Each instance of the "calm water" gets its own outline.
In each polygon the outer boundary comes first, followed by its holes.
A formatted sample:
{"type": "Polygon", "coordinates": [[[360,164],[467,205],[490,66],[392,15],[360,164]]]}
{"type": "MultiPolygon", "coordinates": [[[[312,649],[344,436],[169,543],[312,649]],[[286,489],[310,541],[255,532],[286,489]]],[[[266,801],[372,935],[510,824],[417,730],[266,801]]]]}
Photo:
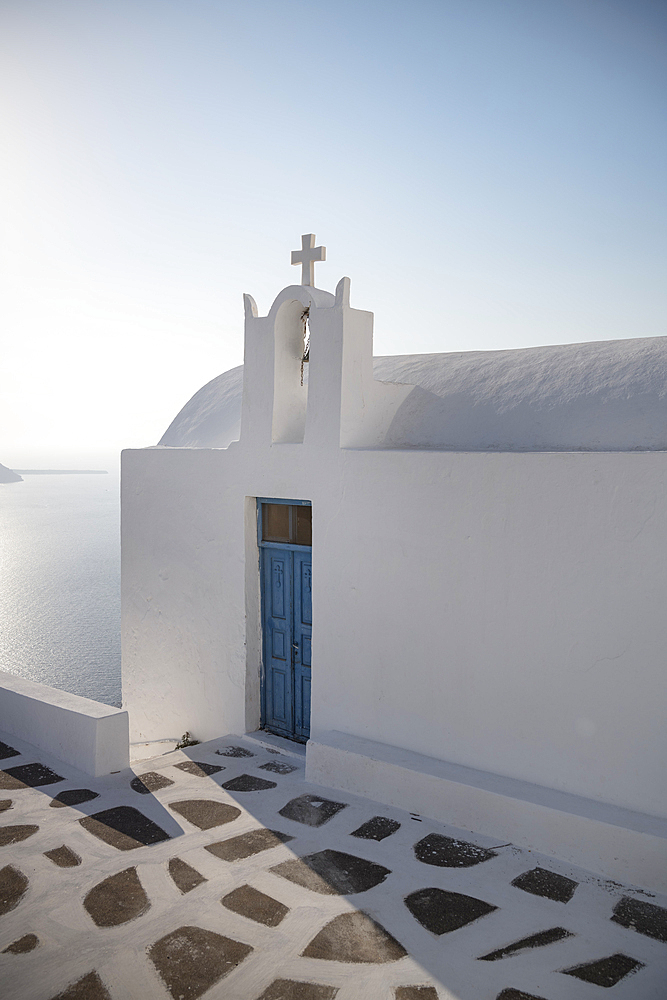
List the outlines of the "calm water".
{"type": "Polygon", "coordinates": [[[116,472],[104,475],[25,476],[22,483],[0,485],[0,669],[111,705],[121,705],[120,648],[120,585],[119,478],[116,472]]]}

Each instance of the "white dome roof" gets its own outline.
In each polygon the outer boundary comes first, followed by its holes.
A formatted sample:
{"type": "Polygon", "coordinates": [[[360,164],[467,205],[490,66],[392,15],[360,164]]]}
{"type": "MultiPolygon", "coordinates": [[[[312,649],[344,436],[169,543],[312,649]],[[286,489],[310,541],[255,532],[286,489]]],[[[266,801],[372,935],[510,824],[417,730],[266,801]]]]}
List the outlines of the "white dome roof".
{"type": "MultiPolygon", "coordinates": [[[[385,437],[385,448],[413,447],[467,450],[667,450],[667,337],[661,337],[499,351],[374,357],[374,375],[379,381],[409,383],[416,387],[400,406],[385,437]]],[[[158,444],[166,447],[223,448],[239,437],[243,380],[242,365],[218,376],[198,391],[176,416],[158,444]]]]}

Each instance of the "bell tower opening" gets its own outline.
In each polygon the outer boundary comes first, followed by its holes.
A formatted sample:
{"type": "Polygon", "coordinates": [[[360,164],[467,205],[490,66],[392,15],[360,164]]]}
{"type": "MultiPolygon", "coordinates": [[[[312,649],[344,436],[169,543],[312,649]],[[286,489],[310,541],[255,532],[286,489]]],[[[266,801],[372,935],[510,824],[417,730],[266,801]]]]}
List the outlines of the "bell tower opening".
{"type": "Polygon", "coordinates": [[[281,305],[275,320],[274,361],[274,384],[272,438],[272,443],[303,443],[305,429],[308,391],[307,369],[309,329],[308,323],[309,307],[298,300],[290,300],[281,305]]]}

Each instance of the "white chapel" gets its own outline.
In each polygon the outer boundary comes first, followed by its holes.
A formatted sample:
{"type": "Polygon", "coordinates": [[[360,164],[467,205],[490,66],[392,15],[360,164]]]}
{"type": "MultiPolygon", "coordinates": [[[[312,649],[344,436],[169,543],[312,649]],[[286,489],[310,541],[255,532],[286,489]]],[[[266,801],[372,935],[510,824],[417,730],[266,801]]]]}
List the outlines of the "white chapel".
{"type": "Polygon", "coordinates": [[[186,730],[199,740],[261,731],[306,745],[306,778],[567,860],[621,881],[667,888],[666,655],[667,643],[667,337],[488,352],[373,358],[373,315],[350,305],[350,278],[342,278],[333,293],[315,287],[314,268],[325,252],[308,233],[291,261],[301,265],[301,283],[282,289],[265,317],[245,295],[245,364],[214,379],[185,404],[156,447],[124,451],[122,459],[122,567],[123,689],[133,743],[177,737],[186,730]]]}

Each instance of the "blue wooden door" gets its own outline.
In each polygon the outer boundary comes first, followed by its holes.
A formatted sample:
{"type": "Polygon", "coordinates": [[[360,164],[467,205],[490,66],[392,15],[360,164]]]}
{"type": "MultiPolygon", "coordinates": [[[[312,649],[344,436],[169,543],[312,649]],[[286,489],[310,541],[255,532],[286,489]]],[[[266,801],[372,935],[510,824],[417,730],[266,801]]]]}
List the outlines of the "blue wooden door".
{"type": "Polygon", "coordinates": [[[262,725],[274,733],[302,741],[308,740],[310,731],[311,649],[312,623],[312,549],[304,541],[310,541],[310,508],[305,513],[302,507],[262,502],[260,509],[260,530],[263,644],[264,650],[262,684],[262,725]]]}

